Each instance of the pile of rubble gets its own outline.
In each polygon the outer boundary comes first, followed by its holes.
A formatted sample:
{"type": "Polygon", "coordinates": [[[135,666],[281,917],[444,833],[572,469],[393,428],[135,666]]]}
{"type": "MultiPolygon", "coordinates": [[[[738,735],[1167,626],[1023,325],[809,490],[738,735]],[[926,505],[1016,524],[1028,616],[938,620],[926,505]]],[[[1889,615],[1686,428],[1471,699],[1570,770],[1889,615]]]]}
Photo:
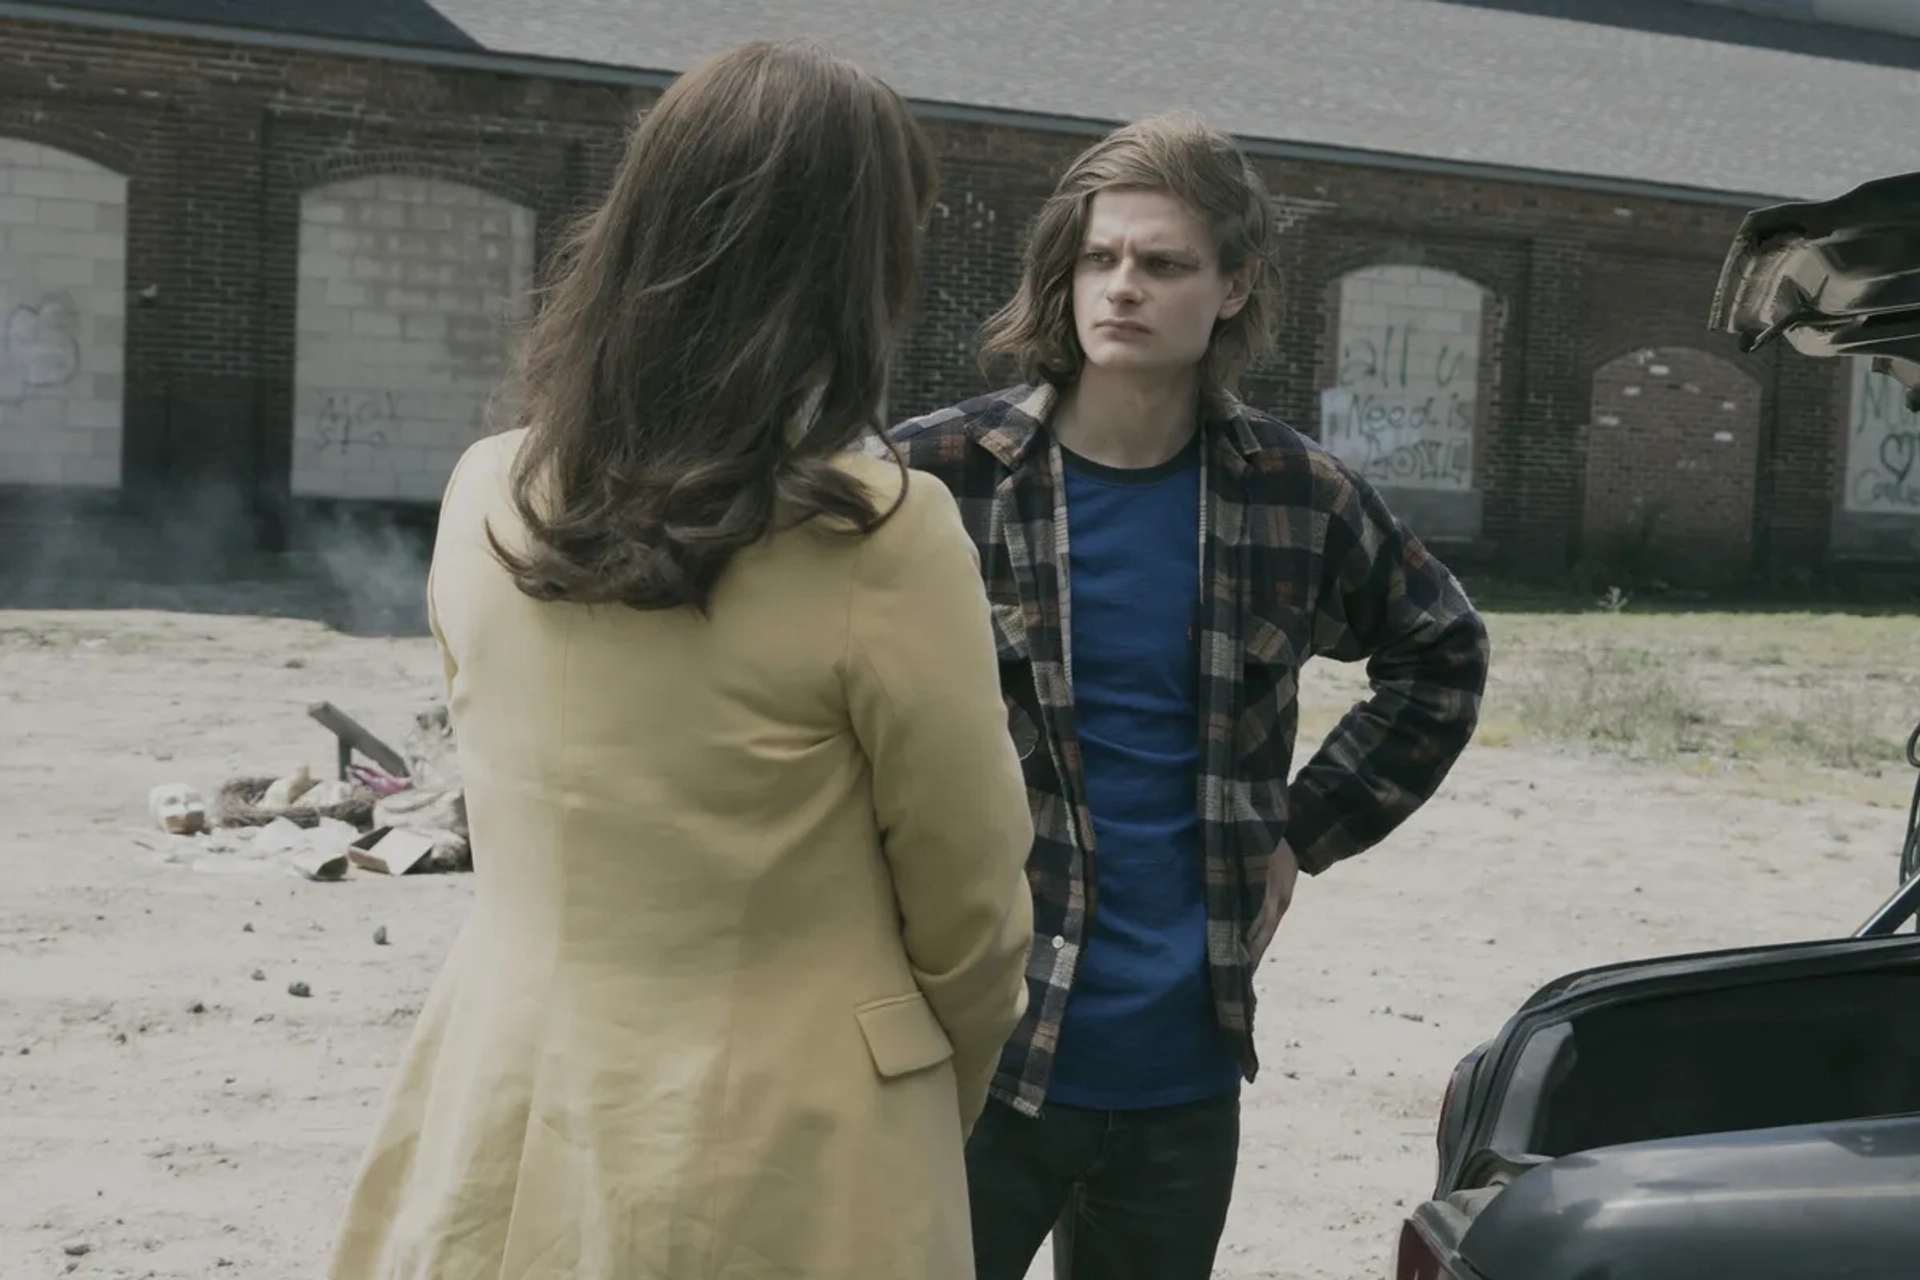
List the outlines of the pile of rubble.
{"type": "Polygon", "coordinates": [[[283,776],[247,776],[227,780],[210,805],[199,790],[184,784],[162,784],[149,792],[149,812],[157,825],[172,836],[207,837],[207,852],[220,854],[244,843],[248,861],[281,860],[310,880],[339,880],[355,867],[387,876],[472,869],[465,800],[445,706],[419,714],[403,755],[328,702],[310,705],[307,713],[336,735],[337,777],[317,780],[306,763],[283,776]]]}

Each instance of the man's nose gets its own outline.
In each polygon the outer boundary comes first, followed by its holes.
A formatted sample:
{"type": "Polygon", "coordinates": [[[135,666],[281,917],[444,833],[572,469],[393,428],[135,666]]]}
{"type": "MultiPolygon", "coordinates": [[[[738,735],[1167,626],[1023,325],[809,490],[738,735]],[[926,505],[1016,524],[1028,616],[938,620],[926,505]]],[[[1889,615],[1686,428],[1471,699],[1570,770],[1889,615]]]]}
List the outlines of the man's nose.
{"type": "Polygon", "coordinates": [[[1109,301],[1137,301],[1141,295],[1134,269],[1123,262],[1110,276],[1106,293],[1109,301]]]}

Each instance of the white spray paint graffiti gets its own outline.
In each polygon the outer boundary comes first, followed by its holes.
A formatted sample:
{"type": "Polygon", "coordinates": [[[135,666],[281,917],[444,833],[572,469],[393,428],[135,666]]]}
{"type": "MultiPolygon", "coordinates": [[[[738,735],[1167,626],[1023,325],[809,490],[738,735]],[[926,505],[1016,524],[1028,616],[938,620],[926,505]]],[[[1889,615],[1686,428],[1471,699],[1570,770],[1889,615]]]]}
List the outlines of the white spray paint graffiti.
{"type": "Polygon", "coordinates": [[[0,405],[19,406],[30,396],[55,392],[71,384],[80,370],[81,356],[79,336],[80,320],[77,306],[70,293],[55,293],[40,300],[37,305],[13,302],[0,290],[0,308],[5,314],[4,344],[0,346],[0,405]]]}
{"type": "Polygon", "coordinates": [[[126,179],[80,156],[15,138],[0,138],[0,483],[113,488],[120,482],[126,277],[126,179]]]}
{"type": "Polygon", "coordinates": [[[1340,282],[1335,385],[1321,392],[1321,440],[1331,451],[1374,481],[1398,487],[1455,490],[1471,488],[1473,447],[1479,399],[1479,371],[1484,290],[1452,273],[1423,267],[1379,266],[1351,273],[1340,282]]]}
{"type": "Polygon", "coordinates": [[[1890,377],[1872,372],[1869,358],[1853,358],[1846,456],[1846,487],[1843,507],[1850,512],[1920,516],[1920,415],[1904,406],[1904,388],[1890,377]]]}
{"type": "Polygon", "coordinates": [[[462,184],[416,177],[383,175],[346,180],[308,193],[302,206],[292,485],[295,494],[360,499],[438,500],[459,454],[486,429],[532,272],[534,223],[531,211],[462,184]]]}

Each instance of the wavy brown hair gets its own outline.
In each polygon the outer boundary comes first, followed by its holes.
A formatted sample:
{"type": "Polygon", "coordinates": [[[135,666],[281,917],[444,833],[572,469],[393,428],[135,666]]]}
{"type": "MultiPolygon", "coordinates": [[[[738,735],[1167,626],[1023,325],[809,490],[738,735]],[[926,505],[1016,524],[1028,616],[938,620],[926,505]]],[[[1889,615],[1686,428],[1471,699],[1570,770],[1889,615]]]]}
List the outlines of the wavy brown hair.
{"type": "Polygon", "coordinates": [[[1046,381],[1064,390],[1076,380],[1084,361],[1071,310],[1073,277],[1092,200],[1101,191],[1125,189],[1163,191],[1185,202],[1209,227],[1221,271],[1249,273],[1249,299],[1235,315],[1217,323],[1201,371],[1202,395],[1216,407],[1232,394],[1245,368],[1272,351],[1272,325],[1275,308],[1274,221],[1266,190],[1258,174],[1231,138],[1188,113],[1148,117],[1116,130],[1084,151],[1070,164],[1029,228],[1019,286],[1014,298],[986,322],[981,334],[980,365],[990,377],[997,362],[1010,361],[1027,381],[1046,381]]]}
{"type": "Polygon", "coordinates": [[[680,76],[634,127],[607,196],[570,236],[522,348],[516,385],[517,422],[528,430],[510,480],[513,507],[531,535],[525,551],[510,551],[488,530],[491,547],[521,591],[535,599],[705,610],[731,557],[775,530],[824,516],[832,526],[868,534],[893,513],[833,458],[881,423],[891,356],[916,294],[923,227],[937,188],[932,151],[902,98],[884,83],[809,43],[753,43],[716,55],[680,76]]]}

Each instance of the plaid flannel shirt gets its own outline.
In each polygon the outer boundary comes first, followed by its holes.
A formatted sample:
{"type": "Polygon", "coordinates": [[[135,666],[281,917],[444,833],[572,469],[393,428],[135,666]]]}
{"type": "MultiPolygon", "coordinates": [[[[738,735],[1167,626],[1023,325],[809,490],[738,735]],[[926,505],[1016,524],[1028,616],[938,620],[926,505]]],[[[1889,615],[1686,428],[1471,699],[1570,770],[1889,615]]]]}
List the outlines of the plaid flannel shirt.
{"type": "MultiPolygon", "coordinates": [[[[1272,418],[1238,404],[1206,425],[1208,522],[1198,645],[1201,754],[1197,802],[1202,820],[1209,976],[1217,1018],[1249,1082],[1257,1072],[1249,933],[1261,905],[1269,859],[1284,837],[1310,875],[1381,841],[1435,792],[1474,732],[1490,654],[1485,626],[1451,573],[1392,515],[1371,485],[1312,441],[1272,418]],[[1299,667],[1311,656],[1367,660],[1373,695],[1346,715],[1291,784],[1299,667]]],[[[953,493],[979,554],[988,593],[1011,733],[1021,754],[1037,833],[1027,869],[1036,907],[1028,1011],[1004,1051],[993,1094],[1028,1115],[1037,1114],[1046,1094],[1064,1014],[1097,903],[1097,859],[1082,778],[1067,651],[1071,615],[1064,488],[1045,425],[1057,394],[1045,385],[1017,387],[901,423],[888,434],[911,468],[937,475],[953,493]]]]}

